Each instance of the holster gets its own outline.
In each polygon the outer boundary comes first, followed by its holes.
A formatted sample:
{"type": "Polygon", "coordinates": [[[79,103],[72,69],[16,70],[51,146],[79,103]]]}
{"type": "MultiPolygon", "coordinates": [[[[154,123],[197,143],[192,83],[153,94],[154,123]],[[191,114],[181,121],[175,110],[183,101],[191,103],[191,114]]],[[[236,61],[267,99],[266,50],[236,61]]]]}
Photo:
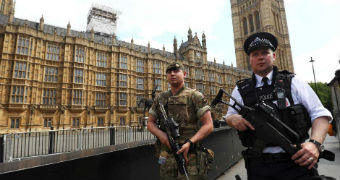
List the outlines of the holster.
{"type": "Polygon", "coordinates": [[[214,160],[214,152],[210,149],[206,148],[202,145],[200,145],[198,149],[197,147],[196,156],[197,160],[198,176],[199,178],[206,179],[208,174],[208,171],[212,168],[212,164],[214,160]]]}

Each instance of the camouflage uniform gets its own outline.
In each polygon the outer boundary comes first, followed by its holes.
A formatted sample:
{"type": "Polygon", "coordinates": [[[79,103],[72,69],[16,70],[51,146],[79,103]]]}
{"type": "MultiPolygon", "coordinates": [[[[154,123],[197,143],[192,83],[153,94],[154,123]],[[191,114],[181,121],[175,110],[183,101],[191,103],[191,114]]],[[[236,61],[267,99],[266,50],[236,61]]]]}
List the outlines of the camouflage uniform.
{"type": "MultiPolygon", "coordinates": [[[[187,139],[189,139],[196,134],[200,127],[200,117],[211,108],[207,103],[207,101],[203,95],[203,94],[196,90],[184,87],[176,93],[178,94],[172,95],[170,91],[160,93],[155,99],[153,104],[149,112],[152,116],[156,118],[160,124],[160,128],[164,130],[163,120],[160,120],[160,116],[161,117],[159,108],[158,103],[159,102],[163,103],[167,112],[168,116],[173,118],[179,125],[180,138],[177,140],[180,145],[184,144],[187,139]]],[[[197,144],[195,144],[194,147],[190,147],[190,150],[188,154],[188,161],[186,164],[186,166],[190,179],[200,179],[205,178],[207,169],[198,168],[200,167],[202,156],[207,155],[199,150],[197,144]]],[[[160,165],[160,173],[161,179],[186,179],[185,175],[183,175],[178,171],[178,167],[176,161],[172,152],[164,145],[161,145],[160,149],[168,151],[167,159],[165,164],[160,165]]],[[[156,151],[156,156],[159,156],[156,151]]],[[[205,157],[202,159],[206,159],[205,157]]]]}

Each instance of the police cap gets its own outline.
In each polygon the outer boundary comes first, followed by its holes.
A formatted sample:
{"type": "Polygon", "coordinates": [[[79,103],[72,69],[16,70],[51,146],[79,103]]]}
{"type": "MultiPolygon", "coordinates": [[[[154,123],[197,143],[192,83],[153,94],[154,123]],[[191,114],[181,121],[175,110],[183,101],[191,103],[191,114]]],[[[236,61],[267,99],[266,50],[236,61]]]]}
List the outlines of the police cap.
{"type": "Polygon", "coordinates": [[[248,55],[254,50],[261,48],[269,48],[273,50],[274,51],[276,50],[278,42],[275,36],[267,32],[259,32],[251,35],[245,40],[244,45],[244,50],[247,54],[248,55]]]}
{"type": "Polygon", "coordinates": [[[184,68],[184,67],[181,63],[177,62],[172,62],[174,63],[171,63],[167,66],[166,71],[167,74],[169,72],[167,71],[174,70],[183,70],[184,68]]]}

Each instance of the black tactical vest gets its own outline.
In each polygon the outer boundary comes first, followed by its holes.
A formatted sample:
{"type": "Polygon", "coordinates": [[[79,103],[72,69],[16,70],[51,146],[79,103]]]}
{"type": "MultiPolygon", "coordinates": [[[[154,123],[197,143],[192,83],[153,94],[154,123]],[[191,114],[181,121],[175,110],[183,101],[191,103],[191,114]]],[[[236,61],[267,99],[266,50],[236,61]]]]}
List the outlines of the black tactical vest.
{"type": "MultiPolygon", "coordinates": [[[[256,88],[256,79],[254,73],[251,78],[238,81],[237,84],[238,89],[245,105],[250,107],[254,107],[256,103],[264,101],[275,109],[276,109],[279,116],[281,120],[300,135],[300,139],[293,143],[300,143],[309,137],[308,131],[311,126],[311,122],[308,114],[306,110],[303,106],[299,104],[295,105],[291,93],[291,79],[295,75],[287,71],[279,71],[274,65],[273,72],[272,84],[268,86],[264,87],[260,87],[256,88]],[[283,104],[288,105],[286,98],[287,98],[290,105],[283,108],[279,108],[277,104],[283,100],[279,98],[276,92],[280,90],[284,91],[284,100],[283,104]],[[275,101],[277,103],[272,103],[275,101]]],[[[242,142],[243,146],[248,147],[254,147],[254,143],[257,138],[252,130],[247,130],[243,132],[239,132],[239,136],[242,142]]],[[[271,146],[270,144],[265,146],[271,146]]]]}

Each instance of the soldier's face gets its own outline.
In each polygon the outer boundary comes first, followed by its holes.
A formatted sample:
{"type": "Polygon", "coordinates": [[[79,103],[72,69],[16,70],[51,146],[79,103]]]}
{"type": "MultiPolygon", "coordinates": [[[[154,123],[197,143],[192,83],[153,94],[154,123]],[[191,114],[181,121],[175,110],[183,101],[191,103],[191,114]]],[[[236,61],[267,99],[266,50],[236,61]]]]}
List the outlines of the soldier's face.
{"type": "Polygon", "coordinates": [[[273,69],[273,65],[275,60],[276,54],[270,49],[258,49],[253,51],[249,54],[249,56],[250,64],[254,73],[259,75],[261,76],[265,76],[273,69]]]}
{"type": "Polygon", "coordinates": [[[169,82],[171,86],[176,87],[180,86],[180,85],[184,84],[184,79],[186,75],[186,72],[182,71],[184,70],[180,70],[176,69],[178,70],[171,70],[167,72],[167,76],[168,82],[169,82]]]}

